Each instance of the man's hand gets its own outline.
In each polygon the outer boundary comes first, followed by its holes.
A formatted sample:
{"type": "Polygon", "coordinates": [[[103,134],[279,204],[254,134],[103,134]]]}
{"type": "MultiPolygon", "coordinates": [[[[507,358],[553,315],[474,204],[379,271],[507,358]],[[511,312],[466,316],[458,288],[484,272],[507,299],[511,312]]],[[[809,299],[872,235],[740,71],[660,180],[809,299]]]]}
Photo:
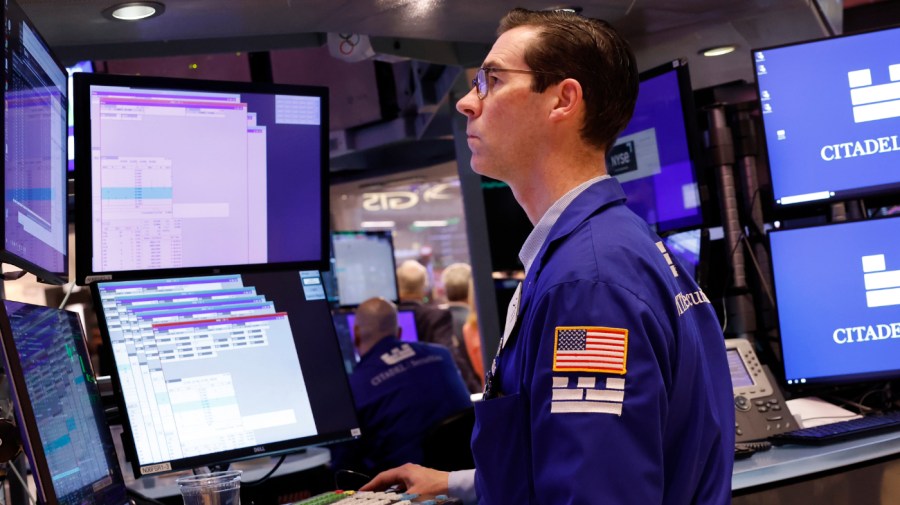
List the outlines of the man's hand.
{"type": "Polygon", "coordinates": [[[409,493],[429,495],[447,494],[449,473],[419,466],[415,464],[407,463],[405,465],[382,472],[371,481],[362,487],[359,491],[382,491],[392,486],[397,486],[409,493]]]}

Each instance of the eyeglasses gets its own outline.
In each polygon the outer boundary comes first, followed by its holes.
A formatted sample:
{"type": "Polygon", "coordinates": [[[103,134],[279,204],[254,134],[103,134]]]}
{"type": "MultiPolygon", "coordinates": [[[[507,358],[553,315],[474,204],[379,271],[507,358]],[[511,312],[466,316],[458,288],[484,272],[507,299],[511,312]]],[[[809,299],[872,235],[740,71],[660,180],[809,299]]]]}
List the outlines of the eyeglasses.
{"type": "Polygon", "coordinates": [[[484,100],[490,90],[490,85],[488,79],[488,75],[492,72],[505,72],[554,75],[559,77],[563,77],[559,74],[536,70],[525,70],[507,69],[491,67],[481,67],[476,72],[475,77],[472,81],[472,84],[476,91],[477,95],[480,100],[484,100]]]}

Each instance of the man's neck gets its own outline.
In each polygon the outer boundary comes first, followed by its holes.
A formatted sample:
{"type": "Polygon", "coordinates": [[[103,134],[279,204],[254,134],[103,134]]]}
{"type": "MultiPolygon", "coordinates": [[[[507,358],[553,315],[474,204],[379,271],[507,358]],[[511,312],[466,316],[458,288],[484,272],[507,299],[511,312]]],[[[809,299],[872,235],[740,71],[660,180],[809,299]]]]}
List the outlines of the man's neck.
{"type": "Polygon", "coordinates": [[[375,339],[374,341],[362,343],[357,349],[357,353],[358,353],[361,359],[370,353],[372,350],[374,348],[387,339],[391,340],[396,339],[396,335],[389,334],[375,339]]]}
{"type": "Polygon", "coordinates": [[[522,170],[523,179],[508,182],[517,201],[522,206],[532,224],[536,224],[551,206],[565,194],[586,181],[606,173],[605,157],[594,152],[584,153],[580,156],[571,155],[557,158],[548,158],[543,162],[536,163],[528,170],[522,170]]]}

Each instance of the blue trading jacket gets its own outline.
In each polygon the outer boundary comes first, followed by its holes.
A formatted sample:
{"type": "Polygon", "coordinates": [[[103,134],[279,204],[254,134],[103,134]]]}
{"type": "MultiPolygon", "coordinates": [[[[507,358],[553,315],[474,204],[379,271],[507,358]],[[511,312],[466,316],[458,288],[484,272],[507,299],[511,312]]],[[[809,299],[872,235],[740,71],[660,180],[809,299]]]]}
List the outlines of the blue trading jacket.
{"type": "Polygon", "coordinates": [[[360,440],[348,444],[335,446],[332,451],[335,468],[355,469],[367,472],[376,472],[409,462],[422,463],[424,455],[422,445],[425,433],[444,419],[471,406],[470,396],[448,350],[436,345],[416,342],[402,342],[392,336],[378,342],[360,361],[350,377],[350,383],[356,406],[362,434],[360,440]]]}
{"type": "Polygon", "coordinates": [[[733,397],[722,332],[710,302],[690,277],[676,265],[658,238],[643,221],[624,206],[625,196],[618,182],[608,178],[591,186],[574,200],[558,219],[523,284],[518,322],[497,359],[498,397],[477,403],[473,448],[476,464],[476,486],[480,503],[490,505],[523,504],[729,504],[730,496],[734,435],[733,397]]]}

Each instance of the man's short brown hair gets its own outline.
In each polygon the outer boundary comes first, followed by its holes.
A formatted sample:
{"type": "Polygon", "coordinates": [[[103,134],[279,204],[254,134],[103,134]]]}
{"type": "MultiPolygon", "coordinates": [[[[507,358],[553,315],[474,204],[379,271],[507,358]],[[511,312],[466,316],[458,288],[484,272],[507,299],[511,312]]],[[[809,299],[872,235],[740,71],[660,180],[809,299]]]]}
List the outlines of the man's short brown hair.
{"type": "Polygon", "coordinates": [[[530,69],[542,72],[534,74],[532,90],[539,93],[566,78],[576,79],[582,86],[586,112],[581,134],[586,142],[605,151],[609,148],[631,119],[638,92],[639,82],[635,57],[628,43],[605,21],[583,17],[569,11],[531,11],[516,7],[501,20],[497,35],[521,26],[530,26],[539,29],[538,39],[525,50],[524,59],[530,69]]]}

